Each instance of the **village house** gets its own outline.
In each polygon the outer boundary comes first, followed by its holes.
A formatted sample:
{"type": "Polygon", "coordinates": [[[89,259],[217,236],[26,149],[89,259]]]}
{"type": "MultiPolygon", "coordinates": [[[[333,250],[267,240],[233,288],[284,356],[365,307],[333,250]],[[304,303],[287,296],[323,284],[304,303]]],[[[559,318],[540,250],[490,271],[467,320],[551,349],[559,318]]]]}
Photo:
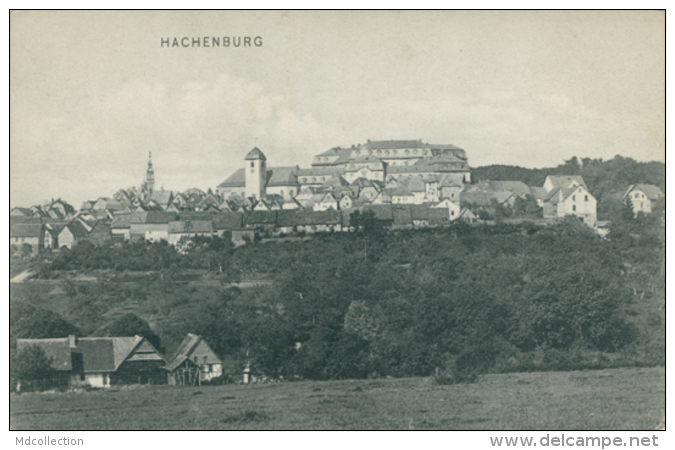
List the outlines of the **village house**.
{"type": "Polygon", "coordinates": [[[563,218],[568,215],[576,216],[582,219],[588,226],[593,227],[597,219],[597,202],[595,198],[589,191],[582,177],[580,176],[548,176],[543,186],[547,191],[548,194],[544,200],[544,208],[543,210],[544,218],[563,218]]]}
{"type": "Polygon", "coordinates": [[[12,245],[16,246],[18,250],[22,250],[22,247],[26,245],[30,245],[32,254],[36,254],[43,248],[44,236],[42,223],[39,221],[23,222],[16,222],[10,221],[10,246],[12,245]]]}
{"type": "Polygon", "coordinates": [[[650,214],[658,201],[664,198],[664,194],[658,186],[647,184],[635,184],[630,186],[622,198],[622,201],[628,205],[629,201],[635,216],[639,213],[650,214]]]}
{"type": "Polygon", "coordinates": [[[173,212],[157,211],[140,211],[132,214],[130,222],[130,227],[129,231],[131,240],[134,241],[143,239],[150,242],[158,242],[162,240],[168,241],[169,223],[177,220],[177,214],[173,212]]]}
{"type": "Polygon", "coordinates": [[[431,208],[448,209],[448,220],[453,221],[458,218],[461,211],[460,205],[457,203],[455,203],[450,200],[446,198],[440,202],[431,206],[431,208]]]}
{"type": "Polygon", "coordinates": [[[112,239],[110,226],[104,221],[100,220],[90,223],[80,219],[75,219],[62,228],[58,234],[56,240],[60,248],[62,247],[71,248],[78,243],[84,241],[88,241],[95,245],[102,245],[108,242],[112,239]]]}
{"type": "Polygon", "coordinates": [[[106,388],[116,384],[163,384],[166,378],[163,358],[155,348],[142,336],[126,337],[70,337],[47,339],[17,339],[17,349],[18,353],[30,346],[36,346],[42,349],[47,357],[51,359],[51,368],[55,370],[57,378],[64,384],[74,387],[85,386],[106,388]]]}
{"type": "Polygon", "coordinates": [[[193,385],[219,377],[223,375],[223,362],[213,351],[202,337],[189,332],[167,363],[168,377],[168,384],[173,385],[193,385]]]}
{"type": "Polygon", "coordinates": [[[168,223],[168,237],[167,239],[169,244],[175,246],[183,239],[188,239],[196,236],[211,237],[214,235],[212,221],[208,220],[183,220],[179,221],[173,221],[168,223]]]}

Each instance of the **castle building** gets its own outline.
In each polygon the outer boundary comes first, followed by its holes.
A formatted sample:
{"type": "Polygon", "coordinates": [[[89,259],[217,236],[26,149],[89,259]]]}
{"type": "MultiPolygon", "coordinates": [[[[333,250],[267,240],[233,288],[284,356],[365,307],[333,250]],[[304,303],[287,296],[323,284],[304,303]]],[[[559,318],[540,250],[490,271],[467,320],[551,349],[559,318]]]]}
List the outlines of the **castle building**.
{"type": "Polygon", "coordinates": [[[368,140],[365,144],[352,145],[351,147],[335,147],[316,155],[310,168],[288,167],[266,167],[266,156],[256,147],[245,156],[245,168],[235,172],[217,187],[217,193],[226,198],[234,195],[259,199],[269,194],[277,194],[287,200],[295,198],[301,189],[308,187],[317,188],[341,183],[350,184],[362,179],[378,182],[383,184],[398,180],[406,180],[412,177],[422,179],[426,184],[426,190],[436,190],[446,186],[461,186],[471,181],[471,172],[464,149],[451,145],[438,145],[425,143],[421,140],[402,140],[372,141],[368,140]]]}

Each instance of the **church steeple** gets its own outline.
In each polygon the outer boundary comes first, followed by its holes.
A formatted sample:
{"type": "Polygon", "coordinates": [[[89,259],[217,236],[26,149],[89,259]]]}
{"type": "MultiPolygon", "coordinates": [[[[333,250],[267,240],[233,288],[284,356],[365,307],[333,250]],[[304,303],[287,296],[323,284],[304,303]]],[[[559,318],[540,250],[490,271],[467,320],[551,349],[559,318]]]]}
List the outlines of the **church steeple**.
{"type": "Polygon", "coordinates": [[[152,193],[154,189],[154,170],[152,164],[152,155],[149,151],[149,155],[148,166],[146,172],[146,177],[142,185],[141,189],[144,199],[149,198],[152,193]]]}
{"type": "Polygon", "coordinates": [[[154,170],[152,164],[152,154],[153,153],[149,152],[149,157],[148,166],[146,174],[146,187],[148,191],[152,192],[154,188],[154,170]]]}

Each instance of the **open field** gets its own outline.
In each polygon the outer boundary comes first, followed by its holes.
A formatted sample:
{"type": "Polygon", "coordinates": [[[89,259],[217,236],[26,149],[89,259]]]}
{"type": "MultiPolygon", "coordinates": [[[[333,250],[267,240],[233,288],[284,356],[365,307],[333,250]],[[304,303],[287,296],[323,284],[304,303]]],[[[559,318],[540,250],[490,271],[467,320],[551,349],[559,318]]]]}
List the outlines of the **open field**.
{"type": "Polygon", "coordinates": [[[283,383],[274,384],[189,387],[155,386],[131,386],[101,391],[62,393],[33,393],[10,396],[10,429],[57,430],[96,429],[118,430],[159,429],[250,429],[387,429],[530,430],[545,429],[568,430],[653,430],[665,417],[665,368],[631,368],[592,371],[521,373],[482,376],[475,384],[440,386],[429,378],[389,379],[283,383]]]}

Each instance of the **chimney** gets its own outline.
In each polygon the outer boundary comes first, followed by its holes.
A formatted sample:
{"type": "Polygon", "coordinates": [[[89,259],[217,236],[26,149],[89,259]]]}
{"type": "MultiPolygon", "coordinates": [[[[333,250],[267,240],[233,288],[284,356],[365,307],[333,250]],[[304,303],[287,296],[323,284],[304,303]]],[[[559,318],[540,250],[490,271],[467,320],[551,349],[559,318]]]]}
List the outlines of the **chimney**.
{"type": "Polygon", "coordinates": [[[76,348],[77,344],[77,339],[75,335],[70,335],[68,336],[69,342],[69,347],[72,349],[76,348]]]}

